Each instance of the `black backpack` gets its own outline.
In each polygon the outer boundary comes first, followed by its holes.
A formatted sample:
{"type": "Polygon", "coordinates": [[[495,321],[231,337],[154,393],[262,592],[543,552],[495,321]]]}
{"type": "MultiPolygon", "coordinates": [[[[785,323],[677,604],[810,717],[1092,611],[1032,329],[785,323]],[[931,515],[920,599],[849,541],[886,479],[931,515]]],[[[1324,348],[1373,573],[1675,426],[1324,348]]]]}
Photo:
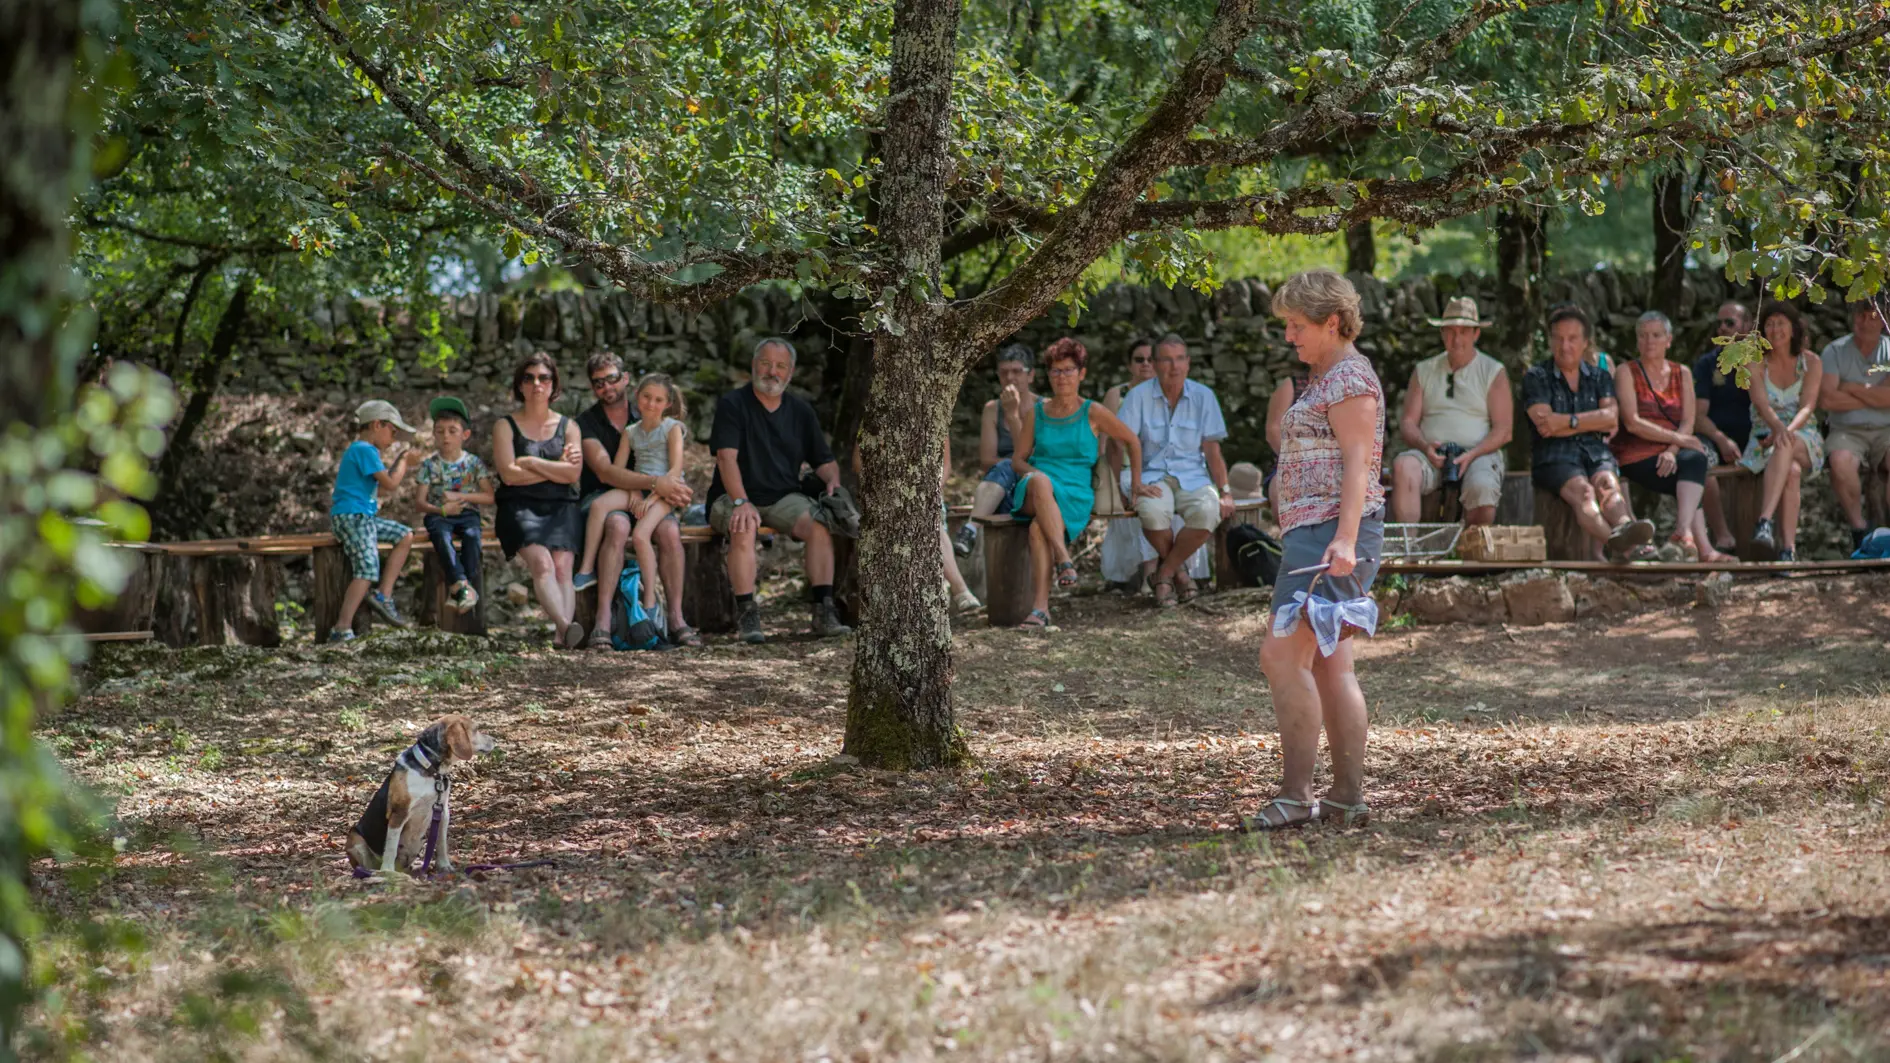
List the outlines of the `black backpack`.
{"type": "Polygon", "coordinates": [[[1245,586],[1273,586],[1279,572],[1282,549],[1281,545],[1254,525],[1238,524],[1229,529],[1226,534],[1228,551],[1234,560],[1234,566],[1245,586]]]}

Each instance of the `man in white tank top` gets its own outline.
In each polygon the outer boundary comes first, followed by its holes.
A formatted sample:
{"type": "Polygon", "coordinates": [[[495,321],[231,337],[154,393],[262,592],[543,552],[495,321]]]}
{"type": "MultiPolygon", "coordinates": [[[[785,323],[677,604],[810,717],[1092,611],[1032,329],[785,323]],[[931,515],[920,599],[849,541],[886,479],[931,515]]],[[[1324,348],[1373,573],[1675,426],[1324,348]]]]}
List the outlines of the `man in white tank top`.
{"type": "Polygon", "coordinates": [[[1450,460],[1460,474],[1459,496],[1466,524],[1493,524],[1505,474],[1502,449],[1512,435],[1513,403],[1507,373],[1499,362],[1476,349],[1481,329],[1491,322],[1479,320],[1475,299],[1458,297],[1447,304],[1442,318],[1429,320],[1441,329],[1445,352],[1420,362],[1414,369],[1405,397],[1399,433],[1410,448],[1397,456],[1393,465],[1392,511],[1396,522],[1412,523],[1420,520],[1423,497],[1442,488],[1446,477],[1445,445],[1454,444],[1462,452],[1450,460]]]}

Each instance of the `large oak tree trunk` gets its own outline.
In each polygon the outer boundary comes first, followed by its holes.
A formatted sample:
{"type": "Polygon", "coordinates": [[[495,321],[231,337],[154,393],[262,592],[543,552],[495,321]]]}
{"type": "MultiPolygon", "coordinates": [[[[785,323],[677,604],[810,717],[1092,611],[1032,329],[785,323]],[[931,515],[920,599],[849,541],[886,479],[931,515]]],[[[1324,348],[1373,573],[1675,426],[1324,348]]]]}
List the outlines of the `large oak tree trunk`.
{"type": "Polygon", "coordinates": [[[1683,172],[1661,173],[1655,177],[1652,210],[1654,250],[1649,308],[1661,311],[1677,322],[1681,317],[1686,275],[1687,235],[1692,216],[1686,201],[1687,175],[1683,172]]]}
{"type": "Polygon", "coordinates": [[[960,10],[958,0],[896,0],[878,216],[886,247],[876,282],[886,294],[874,324],[873,371],[861,437],[863,516],[858,575],[864,592],[852,676],[844,750],[870,766],[903,770],[948,766],[960,756],[951,705],[951,632],[938,539],[944,435],[967,360],[957,346],[939,284],[949,143],[950,94],[960,10]]]}
{"type": "MultiPolygon", "coordinates": [[[[1495,311],[1499,345],[1524,353],[1529,340],[1542,318],[1544,310],[1540,280],[1544,271],[1546,246],[1542,209],[1531,205],[1519,204],[1496,210],[1497,294],[1495,311]]],[[[1535,361],[1536,354],[1528,354],[1526,361],[1535,361]]]]}

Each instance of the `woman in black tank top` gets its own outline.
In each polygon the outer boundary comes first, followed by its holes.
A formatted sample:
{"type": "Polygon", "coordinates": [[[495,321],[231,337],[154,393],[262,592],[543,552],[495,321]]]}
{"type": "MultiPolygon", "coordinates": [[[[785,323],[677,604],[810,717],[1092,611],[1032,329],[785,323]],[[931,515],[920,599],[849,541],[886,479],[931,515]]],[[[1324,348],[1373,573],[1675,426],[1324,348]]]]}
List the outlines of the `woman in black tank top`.
{"type": "Polygon", "coordinates": [[[493,458],[501,483],[496,493],[496,530],[506,558],[519,557],[531,575],[539,605],[554,624],[560,643],[573,648],[584,638],[582,625],[573,622],[577,602],[571,578],[575,556],[581,547],[582,527],[577,507],[578,481],[581,470],[580,435],[574,423],[549,407],[560,391],[557,368],[548,355],[537,351],[516,369],[512,389],[522,408],[494,426],[493,458]]]}

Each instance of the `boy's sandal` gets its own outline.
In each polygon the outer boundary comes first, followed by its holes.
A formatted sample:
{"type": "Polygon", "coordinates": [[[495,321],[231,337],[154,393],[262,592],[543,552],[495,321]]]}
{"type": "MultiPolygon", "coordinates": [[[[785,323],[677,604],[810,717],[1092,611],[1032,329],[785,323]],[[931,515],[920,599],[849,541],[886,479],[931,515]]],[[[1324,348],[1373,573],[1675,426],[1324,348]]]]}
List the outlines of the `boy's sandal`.
{"type": "Polygon", "coordinates": [[[1338,820],[1337,825],[1345,829],[1369,825],[1370,813],[1368,806],[1362,801],[1354,806],[1337,802],[1327,798],[1323,798],[1318,801],[1318,818],[1323,821],[1338,820]]]}
{"type": "Polygon", "coordinates": [[[1032,610],[1017,626],[1019,630],[1041,630],[1050,626],[1050,616],[1045,610],[1032,610]]]}
{"type": "Polygon", "coordinates": [[[1276,795],[1254,815],[1238,817],[1238,831],[1243,834],[1269,832],[1302,828],[1321,818],[1320,801],[1304,802],[1276,795]],[[1289,809],[1306,809],[1305,815],[1295,818],[1289,809]],[[1276,815],[1277,819],[1269,818],[1269,814],[1276,815]]]}
{"type": "Polygon", "coordinates": [[[1177,606],[1179,602],[1172,579],[1158,579],[1153,584],[1154,597],[1157,607],[1165,609],[1177,606]]]}
{"type": "Polygon", "coordinates": [[[678,646],[694,648],[701,648],[704,643],[698,632],[693,628],[686,625],[675,630],[670,637],[671,642],[678,646]]]}
{"type": "Polygon", "coordinates": [[[1058,586],[1067,588],[1076,586],[1079,579],[1076,567],[1072,561],[1063,561],[1056,564],[1056,582],[1058,586]]]}

